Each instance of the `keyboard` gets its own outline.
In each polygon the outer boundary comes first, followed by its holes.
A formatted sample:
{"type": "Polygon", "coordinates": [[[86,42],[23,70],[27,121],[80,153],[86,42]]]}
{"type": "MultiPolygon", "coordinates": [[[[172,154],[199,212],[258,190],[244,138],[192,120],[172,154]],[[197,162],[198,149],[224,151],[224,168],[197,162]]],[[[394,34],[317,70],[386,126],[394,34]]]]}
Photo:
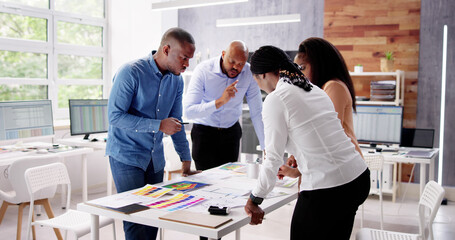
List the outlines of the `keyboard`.
{"type": "Polygon", "coordinates": [[[48,149],[48,152],[54,153],[63,152],[70,151],[74,149],[73,147],[69,146],[59,146],[61,147],[57,147],[48,149]]]}
{"type": "Polygon", "coordinates": [[[378,145],[374,147],[368,144],[359,144],[360,148],[372,149],[377,150],[375,149],[380,149],[382,150],[376,152],[398,152],[399,150],[399,148],[398,147],[394,147],[385,145],[378,145]]]}
{"type": "Polygon", "coordinates": [[[397,152],[400,150],[397,148],[384,148],[383,147],[382,152],[397,152]]]}

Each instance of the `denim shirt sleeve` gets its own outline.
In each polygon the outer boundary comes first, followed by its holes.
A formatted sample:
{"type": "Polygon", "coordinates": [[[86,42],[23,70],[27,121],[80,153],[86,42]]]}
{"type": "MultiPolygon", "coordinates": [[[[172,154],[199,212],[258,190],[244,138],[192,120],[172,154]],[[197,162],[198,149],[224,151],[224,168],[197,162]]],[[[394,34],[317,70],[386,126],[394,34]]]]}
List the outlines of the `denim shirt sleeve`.
{"type": "Polygon", "coordinates": [[[261,149],[263,150],[265,149],[264,136],[264,125],[262,119],[262,96],[259,87],[256,82],[253,78],[252,74],[248,74],[250,82],[248,89],[246,93],[246,97],[249,107],[250,116],[257,136],[260,143],[261,149]]]}
{"type": "MultiPolygon", "coordinates": [[[[171,136],[172,139],[174,144],[174,147],[179,156],[181,161],[191,161],[191,157],[190,153],[188,139],[187,141],[184,125],[182,125],[182,130],[172,135],[171,136]]],[[[182,121],[182,106],[183,84],[183,80],[181,80],[179,84],[178,89],[177,95],[171,110],[169,116],[172,117],[179,119],[179,121],[182,121]]]]}
{"type": "Polygon", "coordinates": [[[140,116],[136,116],[128,113],[130,107],[135,93],[138,87],[138,76],[134,73],[129,65],[125,65],[114,77],[114,81],[108,104],[108,112],[109,124],[117,128],[132,130],[138,132],[149,132],[158,133],[161,121],[161,120],[145,118],[140,116]]]}

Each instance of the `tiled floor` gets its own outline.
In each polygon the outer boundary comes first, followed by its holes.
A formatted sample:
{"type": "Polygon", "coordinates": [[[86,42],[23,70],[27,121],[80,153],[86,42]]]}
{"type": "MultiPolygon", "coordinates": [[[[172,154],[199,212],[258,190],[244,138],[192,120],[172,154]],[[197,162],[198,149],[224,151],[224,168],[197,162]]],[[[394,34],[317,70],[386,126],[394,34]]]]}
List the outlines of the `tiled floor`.
{"type": "MultiPolygon", "coordinates": [[[[241,239],[255,239],[266,240],[289,239],[289,228],[291,216],[293,211],[294,203],[284,206],[268,215],[263,224],[258,226],[247,225],[241,229],[241,239]]],[[[396,203],[392,203],[390,198],[385,197],[384,204],[384,229],[398,231],[413,233],[418,233],[417,199],[406,198],[402,204],[399,199],[396,203]]],[[[435,240],[451,240],[455,239],[455,203],[449,201],[448,206],[441,206],[435,220],[434,229],[435,240]]],[[[0,239],[15,239],[16,235],[17,213],[17,207],[9,207],[3,220],[0,226],[0,239]]],[[[377,197],[373,196],[366,200],[364,214],[365,218],[364,225],[366,227],[379,228],[379,201],[377,197]]],[[[167,230],[164,233],[164,239],[168,240],[175,239],[195,240],[200,239],[196,236],[168,230],[167,230]]],[[[37,239],[43,240],[56,239],[53,231],[47,228],[37,227],[37,239]]],[[[100,230],[100,235],[101,239],[113,239],[112,228],[110,225],[100,230]]],[[[120,240],[124,239],[121,221],[116,221],[116,227],[117,239],[120,240]]],[[[355,234],[358,230],[360,226],[360,211],[359,209],[356,219],[351,239],[355,239],[355,234]]],[[[58,197],[52,200],[52,204],[55,214],[60,214],[62,210],[58,208],[61,199],[58,197]]],[[[23,218],[22,239],[26,239],[26,222],[28,214],[28,208],[26,208],[23,218]]],[[[97,192],[91,190],[89,199],[105,196],[105,192],[101,189],[97,192]]],[[[72,208],[74,209],[77,202],[81,200],[81,195],[74,194],[72,208]]],[[[224,237],[223,240],[234,240],[236,236],[232,233],[224,237]]],[[[87,235],[80,239],[88,240],[91,236],[87,235]]],[[[75,239],[73,235],[68,234],[68,239],[75,239]]]]}

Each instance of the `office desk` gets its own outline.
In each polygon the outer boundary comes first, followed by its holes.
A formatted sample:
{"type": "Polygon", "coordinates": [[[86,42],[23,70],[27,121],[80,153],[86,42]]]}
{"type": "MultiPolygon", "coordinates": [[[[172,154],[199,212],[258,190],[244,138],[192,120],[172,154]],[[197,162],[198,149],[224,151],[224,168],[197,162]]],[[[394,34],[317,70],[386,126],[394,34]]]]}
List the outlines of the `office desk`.
{"type": "MultiPolygon", "coordinates": [[[[129,215],[83,203],[77,204],[77,209],[91,214],[92,228],[91,227],[92,240],[99,240],[99,216],[104,216],[120,220],[133,222],[141,224],[193,234],[197,236],[205,236],[212,239],[218,239],[234,231],[236,232],[235,240],[240,240],[240,228],[250,223],[250,218],[246,214],[243,207],[233,208],[228,216],[234,220],[214,229],[159,219],[159,217],[168,213],[166,211],[151,209],[129,215]]],[[[271,212],[296,199],[297,199],[297,188],[295,184],[292,188],[274,187],[277,190],[288,193],[288,195],[265,199],[261,207],[267,214],[271,212]]],[[[230,186],[234,187],[239,186],[247,187],[254,186],[257,180],[248,178],[245,176],[239,176],[221,180],[217,183],[211,184],[222,187],[230,186]]],[[[162,183],[162,185],[168,184],[180,180],[173,180],[162,183]]],[[[181,180],[187,180],[187,178],[182,178],[181,180]]],[[[244,199],[246,204],[247,198],[244,199]]]]}
{"type": "MultiPolygon", "coordinates": [[[[43,154],[39,154],[36,150],[25,152],[20,151],[4,153],[0,154],[0,166],[4,166],[9,165],[15,161],[22,159],[31,157],[32,158],[37,157],[35,158],[40,158],[48,156],[51,157],[59,157],[63,162],[66,157],[81,156],[82,160],[81,176],[82,182],[82,197],[84,202],[87,201],[88,192],[87,181],[87,154],[93,152],[93,148],[80,147],[82,148],[74,148],[70,150],[58,152],[50,152],[43,154]]],[[[33,144],[38,145],[42,148],[46,147],[48,148],[52,148],[52,143],[28,143],[31,147],[33,144]]]]}
{"type": "MultiPolygon", "coordinates": [[[[85,147],[89,147],[94,149],[95,150],[105,151],[106,147],[106,142],[104,142],[104,137],[100,138],[101,140],[94,142],[88,141],[90,140],[85,140],[80,137],[73,137],[71,138],[64,138],[56,140],[59,143],[71,146],[85,147]]],[[[109,160],[107,163],[107,195],[112,195],[112,180],[113,182],[112,173],[110,167],[109,160]]]]}
{"type": "MultiPolygon", "coordinates": [[[[393,194],[392,192],[393,198],[393,202],[395,202],[397,188],[396,186],[397,182],[396,175],[398,172],[398,185],[401,181],[401,163],[411,163],[420,165],[420,180],[419,184],[420,190],[420,195],[422,195],[425,185],[427,182],[426,174],[427,164],[429,167],[429,176],[428,180],[434,180],[435,160],[438,156],[439,150],[438,148],[430,149],[415,149],[418,150],[432,150],[435,152],[431,158],[414,158],[406,157],[404,154],[413,149],[409,148],[400,148],[398,153],[391,152],[387,152],[373,153],[375,154],[379,154],[383,155],[386,162],[390,162],[399,165],[398,171],[395,164],[393,175],[393,194]]],[[[367,151],[369,149],[363,149],[363,154],[366,155],[372,154],[367,151]]]]}
{"type": "Polygon", "coordinates": [[[92,142],[88,140],[84,140],[80,137],[74,137],[70,138],[65,138],[57,139],[56,141],[59,143],[64,144],[70,146],[88,147],[92,148],[96,150],[105,150],[106,148],[106,142],[102,139],[98,141],[94,142],[92,142]]]}

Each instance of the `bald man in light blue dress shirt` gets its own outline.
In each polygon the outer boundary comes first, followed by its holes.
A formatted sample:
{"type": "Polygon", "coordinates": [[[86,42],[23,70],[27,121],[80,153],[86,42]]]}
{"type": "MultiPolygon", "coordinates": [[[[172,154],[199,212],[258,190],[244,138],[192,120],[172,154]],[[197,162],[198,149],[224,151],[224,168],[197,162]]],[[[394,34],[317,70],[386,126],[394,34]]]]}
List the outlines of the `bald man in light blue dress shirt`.
{"type": "Polygon", "coordinates": [[[248,49],[243,41],[233,41],[221,55],[203,62],[198,65],[194,71],[184,101],[184,110],[188,119],[194,122],[191,134],[192,140],[192,156],[198,170],[204,170],[221,165],[225,163],[237,161],[239,153],[240,141],[242,131],[238,121],[242,114],[243,99],[246,97],[255,131],[262,149],[264,149],[264,128],[262,120],[262,98],[260,90],[251,73],[248,61],[248,49]]]}

